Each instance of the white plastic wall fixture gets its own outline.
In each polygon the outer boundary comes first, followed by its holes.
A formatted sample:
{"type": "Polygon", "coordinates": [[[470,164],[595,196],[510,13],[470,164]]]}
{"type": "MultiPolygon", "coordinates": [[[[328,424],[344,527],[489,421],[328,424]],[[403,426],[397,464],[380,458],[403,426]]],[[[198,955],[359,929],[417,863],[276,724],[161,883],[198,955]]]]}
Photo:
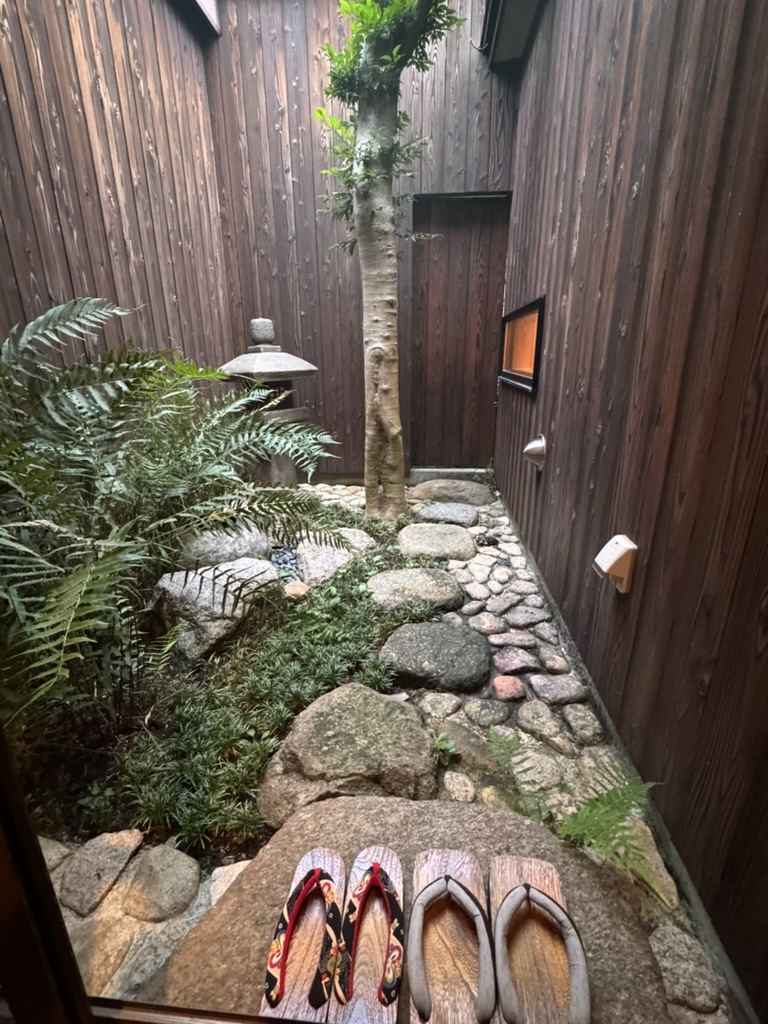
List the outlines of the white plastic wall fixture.
{"type": "Polygon", "coordinates": [[[598,575],[607,577],[613,584],[619,593],[625,594],[629,592],[631,584],[633,567],[638,546],[625,535],[616,535],[600,550],[593,563],[593,567],[598,575]]]}

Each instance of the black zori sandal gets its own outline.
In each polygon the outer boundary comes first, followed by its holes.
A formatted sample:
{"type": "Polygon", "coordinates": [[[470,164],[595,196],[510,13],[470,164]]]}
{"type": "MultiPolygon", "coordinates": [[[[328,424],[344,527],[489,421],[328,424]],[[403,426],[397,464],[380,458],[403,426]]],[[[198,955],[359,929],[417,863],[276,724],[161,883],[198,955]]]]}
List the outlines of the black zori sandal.
{"type": "MultiPolygon", "coordinates": [[[[486,913],[476,896],[465,886],[447,874],[427,884],[418,895],[411,910],[407,947],[407,960],[411,1000],[422,1021],[429,1021],[432,1016],[433,1008],[427,977],[423,946],[423,937],[425,913],[432,904],[446,896],[470,918],[475,928],[479,950],[479,963],[477,992],[474,1002],[475,1017],[479,1024],[488,1024],[493,1014],[496,1001],[490,927],[486,913]]],[[[451,1007],[443,1007],[439,1013],[441,1019],[434,1024],[443,1024],[443,1019],[453,1021],[454,1015],[451,1007]]]]}
{"type": "Polygon", "coordinates": [[[306,854],[298,864],[291,884],[292,888],[278,920],[270,948],[261,1011],[261,1016],[310,1021],[326,1021],[327,1006],[337,965],[341,925],[341,905],[345,884],[345,870],[343,862],[337,854],[325,848],[318,848],[306,854]]]}
{"type": "Polygon", "coordinates": [[[329,1020],[334,1024],[363,1019],[370,1024],[394,1024],[401,985],[404,957],[404,917],[401,899],[403,882],[401,865],[393,851],[383,846],[374,846],[361,851],[351,869],[347,891],[347,901],[342,922],[334,985],[336,999],[329,1008],[329,1020]],[[372,949],[385,950],[383,961],[371,957],[372,949]],[[379,904],[372,898],[376,892],[382,898],[379,904]],[[360,1001],[366,1012],[355,1008],[360,1001]]]}
{"type": "Polygon", "coordinates": [[[581,940],[575,925],[565,909],[556,900],[526,882],[513,888],[504,899],[499,908],[494,927],[494,946],[497,984],[500,1009],[506,1024],[525,1024],[525,1017],[510,973],[507,952],[507,937],[514,918],[524,904],[529,903],[546,911],[558,925],[565,947],[569,970],[570,1000],[568,1010],[567,1024],[590,1024],[590,991],[586,957],[581,940]]]}

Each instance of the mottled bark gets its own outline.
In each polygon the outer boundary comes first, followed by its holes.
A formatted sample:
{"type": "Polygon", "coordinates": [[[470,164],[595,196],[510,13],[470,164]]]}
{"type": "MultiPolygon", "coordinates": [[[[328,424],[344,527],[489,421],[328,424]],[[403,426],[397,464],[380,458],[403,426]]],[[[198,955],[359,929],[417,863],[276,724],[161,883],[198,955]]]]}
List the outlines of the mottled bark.
{"type": "Polygon", "coordinates": [[[392,188],[391,146],[395,139],[397,118],[397,95],[380,94],[372,99],[359,101],[356,142],[358,177],[365,171],[370,174],[370,183],[363,179],[354,193],[354,214],[363,290],[363,329],[365,384],[365,475],[366,514],[390,521],[405,510],[403,436],[399,404],[398,325],[396,237],[392,188]]]}

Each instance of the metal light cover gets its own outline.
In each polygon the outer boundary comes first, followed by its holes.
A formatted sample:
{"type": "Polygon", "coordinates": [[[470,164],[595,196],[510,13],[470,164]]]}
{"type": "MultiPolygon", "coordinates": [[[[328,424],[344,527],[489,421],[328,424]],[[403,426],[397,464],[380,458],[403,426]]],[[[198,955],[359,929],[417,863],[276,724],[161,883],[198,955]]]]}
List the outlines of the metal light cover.
{"type": "Polygon", "coordinates": [[[544,434],[539,434],[536,438],[528,443],[523,450],[523,456],[535,465],[537,470],[541,472],[544,465],[546,453],[546,440],[544,434]]]}

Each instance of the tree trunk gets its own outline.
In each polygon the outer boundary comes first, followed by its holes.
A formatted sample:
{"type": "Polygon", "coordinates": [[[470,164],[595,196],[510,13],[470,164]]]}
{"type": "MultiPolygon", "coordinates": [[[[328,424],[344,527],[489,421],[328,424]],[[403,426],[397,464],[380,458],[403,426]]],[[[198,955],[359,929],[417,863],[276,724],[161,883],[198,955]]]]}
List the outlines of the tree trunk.
{"type": "Polygon", "coordinates": [[[399,404],[397,249],[394,212],[391,146],[396,137],[398,95],[377,94],[371,99],[360,100],[357,113],[356,144],[358,182],[362,171],[370,172],[370,183],[363,182],[356,187],[354,195],[354,214],[362,280],[365,389],[365,478],[366,514],[390,521],[405,512],[403,435],[399,404]]]}

